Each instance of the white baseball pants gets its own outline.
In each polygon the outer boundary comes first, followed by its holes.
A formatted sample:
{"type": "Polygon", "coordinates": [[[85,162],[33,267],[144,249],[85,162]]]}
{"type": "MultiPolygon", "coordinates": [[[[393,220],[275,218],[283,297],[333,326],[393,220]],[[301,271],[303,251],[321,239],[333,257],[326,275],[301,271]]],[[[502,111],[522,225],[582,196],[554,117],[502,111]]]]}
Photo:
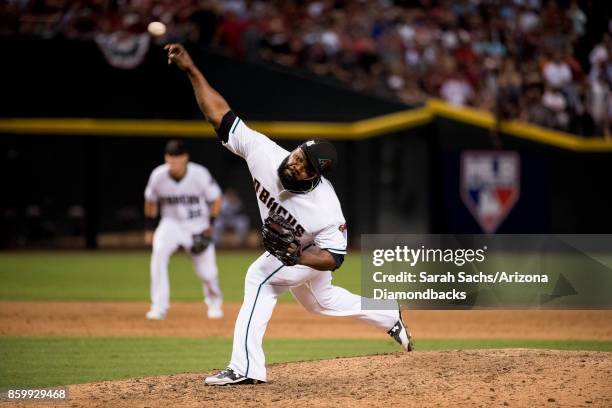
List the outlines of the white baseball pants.
{"type": "Polygon", "coordinates": [[[257,259],[248,269],[245,280],[245,296],[235,326],[232,357],[229,366],[236,372],[249,378],[266,381],[265,355],[262,346],[263,337],[279,295],[289,290],[302,306],[312,313],[330,316],[348,316],[386,331],[390,330],[399,319],[398,310],[361,310],[361,296],[355,295],[340,287],[332,285],[332,273],[328,271],[321,271],[300,265],[291,267],[285,266],[277,259],[266,252],[257,259]]]}
{"type": "MultiPolygon", "coordinates": [[[[151,310],[165,314],[170,304],[170,288],[168,266],[171,255],[181,246],[188,252],[192,245],[192,232],[171,219],[162,219],[154,234],[153,249],[150,265],[151,290],[151,310]]],[[[193,266],[196,274],[202,283],[205,304],[209,306],[220,306],[222,302],[222,293],[220,289],[214,244],[211,243],[203,253],[192,255],[193,266]]]]}

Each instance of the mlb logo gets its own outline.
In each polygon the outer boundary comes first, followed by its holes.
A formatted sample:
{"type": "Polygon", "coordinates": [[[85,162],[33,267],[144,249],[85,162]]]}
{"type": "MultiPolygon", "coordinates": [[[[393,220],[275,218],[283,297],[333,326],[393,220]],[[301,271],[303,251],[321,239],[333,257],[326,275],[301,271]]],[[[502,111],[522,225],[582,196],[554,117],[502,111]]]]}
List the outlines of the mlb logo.
{"type": "Polygon", "coordinates": [[[509,151],[465,151],[461,157],[460,186],[462,200],[485,233],[494,233],[518,200],[520,193],[520,158],[517,152],[509,151]]]}

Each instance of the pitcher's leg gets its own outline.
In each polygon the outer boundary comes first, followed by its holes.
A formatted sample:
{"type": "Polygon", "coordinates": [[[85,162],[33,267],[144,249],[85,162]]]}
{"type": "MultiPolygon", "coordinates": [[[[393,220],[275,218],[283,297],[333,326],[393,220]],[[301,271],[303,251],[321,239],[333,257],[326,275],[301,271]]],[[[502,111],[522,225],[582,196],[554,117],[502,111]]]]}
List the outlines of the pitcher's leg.
{"type": "Polygon", "coordinates": [[[277,300],[278,295],[289,288],[280,288],[267,284],[271,278],[282,269],[283,265],[274,258],[263,255],[249,267],[245,280],[245,293],[243,303],[237,318],[234,333],[232,357],[229,366],[236,372],[246,377],[266,382],[265,357],[262,346],[263,337],[277,300]]]}
{"type": "Polygon", "coordinates": [[[239,313],[235,328],[232,357],[230,367],[241,375],[261,381],[266,381],[265,355],[262,346],[263,337],[278,297],[282,293],[294,286],[300,285],[318,272],[310,268],[302,267],[285,267],[276,259],[266,254],[261,257],[249,268],[245,281],[245,291],[244,302],[239,313]]]}
{"type": "Polygon", "coordinates": [[[376,327],[387,332],[393,327],[398,320],[399,316],[395,302],[389,303],[381,304],[381,310],[362,310],[362,297],[352,293],[343,288],[331,284],[332,276],[330,271],[321,272],[312,279],[306,282],[302,285],[291,289],[292,294],[308,311],[322,315],[333,316],[344,316],[351,317],[368,324],[376,327]]]}

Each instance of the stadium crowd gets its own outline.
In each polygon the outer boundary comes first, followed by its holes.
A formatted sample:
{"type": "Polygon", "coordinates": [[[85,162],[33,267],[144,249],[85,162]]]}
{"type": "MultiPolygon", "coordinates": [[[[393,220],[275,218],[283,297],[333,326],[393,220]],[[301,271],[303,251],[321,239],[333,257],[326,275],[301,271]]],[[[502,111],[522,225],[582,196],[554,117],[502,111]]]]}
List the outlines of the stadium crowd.
{"type": "MultiPolygon", "coordinates": [[[[336,0],[264,1],[232,0],[220,1],[172,0],[8,0],[0,3],[0,34],[19,34],[50,38],[61,36],[71,39],[96,40],[104,51],[113,46],[141,57],[151,40],[145,30],[150,21],[162,21],[169,29],[157,42],[184,41],[221,47],[239,58],[264,60],[330,77],[360,91],[398,99],[410,105],[422,104],[430,97],[441,98],[455,105],[467,105],[495,112],[500,119],[515,118],[583,135],[612,135],[612,19],[599,33],[588,32],[590,19],[603,17],[594,14],[593,2],[570,0],[396,0],[336,0]],[[579,47],[585,51],[581,57],[577,51],[579,47]]],[[[126,69],[136,66],[139,59],[126,60],[124,52],[106,52],[109,62],[126,69]]]]}

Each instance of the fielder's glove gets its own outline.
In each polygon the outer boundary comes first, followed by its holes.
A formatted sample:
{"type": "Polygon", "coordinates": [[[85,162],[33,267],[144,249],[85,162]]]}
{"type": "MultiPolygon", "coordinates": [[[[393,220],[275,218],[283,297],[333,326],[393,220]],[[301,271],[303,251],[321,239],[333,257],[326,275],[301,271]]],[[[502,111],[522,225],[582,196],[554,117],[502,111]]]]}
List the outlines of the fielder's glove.
{"type": "Polygon", "coordinates": [[[302,248],[300,242],[295,235],[295,231],[291,225],[283,217],[275,213],[273,213],[265,219],[262,231],[263,245],[267,251],[281,261],[284,265],[291,266],[296,265],[300,257],[302,248]],[[296,245],[295,249],[290,255],[288,250],[292,243],[296,245]]]}
{"type": "Polygon", "coordinates": [[[193,240],[190,252],[195,255],[197,255],[205,251],[212,241],[211,235],[207,233],[207,230],[199,234],[194,234],[192,237],[193,240]]]}

